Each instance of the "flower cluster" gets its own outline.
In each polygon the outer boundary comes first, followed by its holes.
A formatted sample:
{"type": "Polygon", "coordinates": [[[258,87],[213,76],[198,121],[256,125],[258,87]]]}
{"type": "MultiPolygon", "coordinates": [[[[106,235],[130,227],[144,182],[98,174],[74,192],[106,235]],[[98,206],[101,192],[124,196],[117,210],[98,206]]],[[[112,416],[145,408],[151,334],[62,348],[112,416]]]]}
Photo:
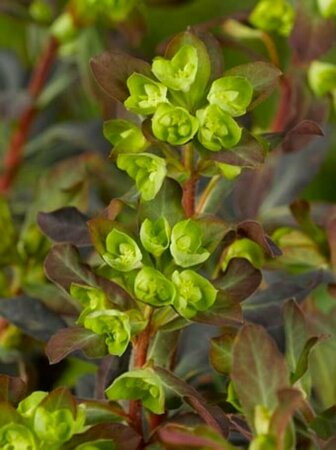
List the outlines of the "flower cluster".
{"type": "MultiPolygon", "coordinates": [[[[1,419],[0,436],[0,448],[5,449],[36,450],[41,450],[48,447],[51,450],[56,450],[62,447],[64,443],[70,440],[72,436],[85,430],[85,409],[80,406],[76,407],[69,401],[67,405],[66,398],[71,397],[69,393],[64,395],[62,404],[55,401],[55,397],[63,393],[55,391],[49,394],[41,391],[36,391],[20,402],[16,410],[8,404],[3,403],[0,407],[1,419]],[[5,411],[1,409],[6,407],[5,411]]],[[[76,450],[80,449],[77,445],[76,450]]]]}
{"type": "Polygon", "coordinates": [[[295,17],[295,10],[289,1],[285,0],[261,0],[253,10],[249,18],[249,20],[255,27],[265,31],[278,33],[284,36],[288,36],[292,29],[295,17]]]}
{"type": "Polygon", "coordinates": [[[310,86],[314,93],[318,96],[323,96],[329,94],[333,97],[335,105],[336,107],[336,65],[328,62],[313,61],[309,68],[308,73],[308,81],[310,86]]]}

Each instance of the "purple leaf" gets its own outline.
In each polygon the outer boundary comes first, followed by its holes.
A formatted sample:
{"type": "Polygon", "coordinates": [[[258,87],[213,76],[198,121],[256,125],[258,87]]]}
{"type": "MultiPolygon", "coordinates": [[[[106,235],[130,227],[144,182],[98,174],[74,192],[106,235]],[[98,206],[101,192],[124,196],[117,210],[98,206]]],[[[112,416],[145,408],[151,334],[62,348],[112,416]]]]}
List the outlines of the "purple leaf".
{"type": "Polygon", "coordinates": [[[238,233],[244,237],[248,238],[260,245],[269,256],[274,257],[281,256],[282,252],[265,232],[261,224],[255,221],[250,220],[246,220],[238,225],[237,229],[238,233]]]}
{"type": "Polygon", "coordinates": [[[16,404],[17,403],[24,398],[27,390],[27,386],[23,380],[17,377],[13,377],[8,375],[0,374],[0,402],[8,402],[16,404]]]}

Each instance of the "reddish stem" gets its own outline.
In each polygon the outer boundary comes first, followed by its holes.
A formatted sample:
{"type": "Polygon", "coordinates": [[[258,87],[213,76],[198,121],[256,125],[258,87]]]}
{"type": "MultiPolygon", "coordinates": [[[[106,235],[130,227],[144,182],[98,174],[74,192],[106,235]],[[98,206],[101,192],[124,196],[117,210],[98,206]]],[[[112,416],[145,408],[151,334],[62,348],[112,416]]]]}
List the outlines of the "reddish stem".
{"type": "Polygon", "coordinates": [[[32,103],[24,110],[19,120],[15,131],[10,141],[4,157],[3,166],[3,173],[0,179],[0,193],[6,193],[11,186],[21,165],[23,157],[23,149],[28,137],[30,129],[38,111],[34,101],[37,99],[44,87],[57,53],[58,43],[55,38],[51,38],[47,47],[42,55],[40,60],[34,72],[28,87],[28,91],[32,99],[32,103]]]}
{"type": "Polygon", "coordinates": [[[287,122],[288,122],[291,104],[292,89],[288,78],[282,77],[280,81],[281,97],[280,104],[272,125],[272,131],[277,132],[283,131],[286,127],[287,122]]]}
{"type": "Polygon", "coordinates": [[[183,193],[182,204],[185,211],[187,217],[193,217],[195,210],[195,198],[196,190],[197,176],[194,170],[194,152],[192,144],[186,144],[183,149],[183,153],[184,165],[185,169],[188,170],[190,175],[188,180],[184,183],[183,188],[183,193]]]}

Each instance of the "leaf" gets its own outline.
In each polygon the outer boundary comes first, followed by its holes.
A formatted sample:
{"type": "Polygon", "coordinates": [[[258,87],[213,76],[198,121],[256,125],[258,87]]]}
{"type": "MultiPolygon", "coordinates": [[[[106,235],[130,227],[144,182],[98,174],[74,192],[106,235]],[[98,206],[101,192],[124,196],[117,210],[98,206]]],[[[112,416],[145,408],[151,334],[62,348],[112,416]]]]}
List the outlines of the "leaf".
{"type": "Polygon", "coordinates": [[[289,38],[289,42],[294,54],[296,60],[301,63],[308,63],[315,59],[319,59],[322,55],[330,49],[334,42],[336,34],[335,31],[335,27],[332,19],[326,20],[314,11],[309,11],[309,6],[302,2],[301,2],[296,14],[296,17],[293,30],[289,38]]]}
{"type": "Polygon", "coordinates": [[[192,319],[193,321],[217,326],[226,326],[229,324],[241,324],[243,321],[242,311],[241,306],[238,301],[225,292],[220,290],[217,294],[216,300],[212,307],[205,311],[197,313],[192,319]]]}
{"type": "Polygon", "coordinates": [[[231,259],[225,272],[214,281],[214,286],[225,292],[225,295],[236,302],[240,302],[251,296],[261,283],[262,277],[261,272],[253,266],[250,262],[243,258],[234,258],[231,259]]]}
{"type": "Polygon", "coordinates": [[[168,424],[161,428],[158,431],[160,441],[165,445],[165,449],[180,449],[180,450],[196,448],[196,449],[205,448],[211,450],[231,450],[236,449],[220,435],[210,428],[202,425],[192,428],[187,427],[177,424],[168,424]]]}
{"type": "Polygon", "coordinates": [[[326,440],[334,436],[335,431],[336,427],[336,404],[321,413],[310,422],[309,426],[316,432],[318,436],[325,440],[326,440]]]}
{"type": "Polygon", "coordinates": [[[52,336],[47,345],[45,351],[51,365],[59,362],[71,353],[78,350],[82,350],[88,358],[100,358],[106,355],[107,351],[104,338],[84,328],[77,327],[73,328],[66,328],[59,330],[56,334],[52,336]]]}
{"type": "Polygon", "coordinates": [[[111,52],[105,52],[91,59],[90,65],[95,79],[98,84],[106,93],[120,102],[124,102],[129,95],[129,92],[126,83],[129,76],[134,72],[141,73],[147,76],[152,77],[150,66],[147,62],[129,55],[120,51],[113,51],[111,52]]]}
{"type": "Polygon", "coordinates": [[[272,433],[276,436],[277,444],[276,448],[280,450],[284,448],[283,445],[284,443],[286,430],[294,414],[295,410],[299,408],[299,407],[303,401],[303,396],[300,390],[295,389],[291,388],[280,389],[277,394],[279,403],[272,416],[270,425],[270,429],[272,433]]]}
{"type": "Polygon", "coordinates": [[[83,246],[88,246],[92,245],[87,224],[87,217],[74,207],[65,207],[48,213],[39,212],[37,218],[37,222],[44,234],[56,242],[61,243],[69,243],[80,247],[83,246]]]}
{"type": "Polygon", "coordinates": [[[102,289],[110,299],[112,303],[117,304],[120,308],[128,309],[133,305],[133,301],[126,291],[125,291],[115,283],[99,276],[92,272],[89,266],[81,262],[78,251],[74,246],[66,244],[58,244],[51,249],[45,261],[45,271],[49,279],[68,292],[72,283],[88,285],[102,289]]]}
{"type": "Polygon", "coordinates": [[[227,326],[222,329],[222,335],[211,339],[210,343],[210,347],[209,358],[212,365],[216,371],[222,374],[229,374],[231,370],[232,366],[232,350],[234,341],[238,331],[236,328],[227,326]]]}
{"type": "Polygon", "coordinates": [[[259,61],[237,66],[225,72],[224,75],[238,75],[247,78],[254,88],[254,93],[252,102],[249,107],[249,110],[251,110],[265,99],[272,91],[276,87],[282,72],[275,66],[269,63],[259,61]]]}
{"type": "Polygon", "coordinates": [[[85,408],[85,414],[86,418],[85,425],[94,425],[106,423],[110,423],[123,421],[127,416],[125,412],[118,403],[114,402],[101,402],[94,400],[87,400],[84,402],[85,408]]]}
{"type": "Polygon", "coordinates": [[[266,155],[266,149],[264,143],[258,139],[246,130],[244,129],[240,142],[230,150],[223,150],[216,152],[207,152],[207,158],[211,160],[246,168],[258,168],[264,163],[266,155]]]}
{"type": "Polygon", "coordinates": [[[81,434],[74,436],[70,441],[63,445],[62,450],[75,450],[80,444],[93,441],[100,439],[109,439],[114,442],[118,450],[137,450],[141,441],[141,437],[131,428],[125,425],[114,423],[116,424],[100,424],[93,427],[81,434]]]}
{"type": "Polygon", "coordinates": [[[251,220],[247,220],[240,223],[237,227],[237,232],[242,236],[248,238],[252,240],[261,246],[268,255],[274,258],[274,257],[281,256],[282,252],[265,232],[261,224],[255,221],[251,220]]]}
{"type": "Polygon", "coordinates": [[[25,296],[16,297],[7,299],[0,299],[0,315],[15,325],[27,334],[40,341],[47,341],[53,333],[66,326],[65,322],[55,313],[48,309],[43,303],[36,299],[25,296]]]}
{"type": "Polygon", "coordinates": [[[185,400],[199,415],[204,420],[207,425],[216,430],[224,436],[228,435],[229,427],[228,429],[229,423],[227,417],[219,407],[209,404],[195,388],[187,384],[186,382],[169,371],[160,367],[154,367],[155,372],[158,374],[162,382],[170,389],[185,400]]]}
{"type": "Polygon", "coordinates": [[[195,221],[200,227],[202,231],[202,246],[204,247],[211,253],[215,250],[223,239],[232,229],[232,228],[229,224],[215,216],[207,215],[203,215],[199,217],[195,217],[195,221]]]}
{"type": "Polygon", "coordinates": [[[19,402],[19,401],[23,399],[26,393],[27,389],[26,383],[21,379],[17,377],[13,377],[8,375],[0,374],[0,402],[9,402],[15,404],[19,402]]]}
{"type": "Polygon", "coordinates": [[[185,218],[184,211],[182,205],[182,190],[179,184],[174,180],[167,178],[164,182],[159,192],[153,201],[143,202],[140,206],[140,216],[142,221],[146,218],[155,221],[162,217],[166,218],[172,227],[177,222],[185,218]]]}
{"type": "Polygon", "coordinates": [[[277,392],[281,389],[289,386],[289,374],[283,357],[276,345],[264,328],[258,325],[252,324],[246,324],[239,331],[233,347],[233,354],[231,378],[245,415],[251,427],[254,428],[254,415],[255,407],[259,405],[263,405],[271,411],[277,406],[277,392]]]}
{"type": "Polygon", "coordinates": [[[59,387],[50,392],[41,402],[39,405],[40,406],[44,407],[47,411],[52,412],[56,411],[59,409],[70,409],[74,417],[76,417],[77,408],[77,404],[75,399],[67,388],[59,387]]]}
{"type": "Polygon", "coordinates": [[[306,146],[310,142],[312,138],[324,136],[324,133],[320,125],[312,120],[302,120],[285,134],[282,144],[282,148],[285,153],[289,153],[297,151],[306,146]]]}

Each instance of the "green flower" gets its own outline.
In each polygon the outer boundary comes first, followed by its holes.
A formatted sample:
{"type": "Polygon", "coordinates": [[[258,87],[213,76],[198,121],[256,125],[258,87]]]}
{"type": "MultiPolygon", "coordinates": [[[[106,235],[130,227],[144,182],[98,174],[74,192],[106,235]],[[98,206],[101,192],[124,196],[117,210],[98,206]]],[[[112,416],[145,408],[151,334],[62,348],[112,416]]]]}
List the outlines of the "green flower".
{"type": "Polygon", "coordinates": [[[160,57],[155,58],[152,65],[152,70],[154,74],[164,85],[173,90],[188,92],[196,77],[198,66],[198,58],[197,51],[192,45],[183,45],[176,53],[171,60],[160,57]]]}
{"type": "Polygon", "coordinates": [[[136,4],[136,0],[98,0],[101,5],[101,13],[103,16],[106,15],[113,21],[118,22],[124,21],[127,17],[136,4]]]}
{"type": "Polygon", "coordinates": [[[159,307],[168,305],[172,303],[176,294],[176,289],[172,282],[170,281],[156,269],[149,267],[143,267],[139,272],[135,278],[134,291],[137,298],[141,301],[150,305],[159,307]]]}
{"type": "Polygon", "coordinates": [[[11,423],[0,428],[0,448],[3,450],[34,450],[38,448],[33,435],[29,429],[22,425],[18,424],[11,423]]]}
{"type": "Polygon", "coordinates": [[[249,18],[250,23],[259,29],[271,32],[276,32],[287,37],[290,33],[295,19],[295,12],[293,6],[285,0],[261,0],[253,10],[249,18]]]}
{"type": "Polygon", "coordinates": [[[127,79],[127,85],[131,95],[125,100],[124,105],[128,110],[138,114],[145,115],[153,114],[161,103],[167,102],[166,96],[167,94],[167,88],[160,83],[153,80],[144,75],[138,73],[134,73],[127,79]]]}
{"type": "Polygon", "coordinates": [[[219,151],[225,148],[230,149],[240,142],[242,130],[234,119],[229,114],[225,112],[216,105],[209,105],[204,109],[198,110],[196,113],[200,123],[200,127],[198,133],[198,139],[203,146],[209,150],[214,151],[219,151]]]}
{"type": "Polygon", "coordinates": [[[153,199],[159,191],[167,174],[166,163],[164,159],[155,155],[147,153],[141,153],[139,154],[122,154],[118,156],[117,163],[118,168],[126,171],[129,176],[134,179],[138,190],[141,194],[143,201],[149,201],[153,199]]]}
{"type": "Polygon", "coordinates": [[[106,391],[107,397],[111,400],[141,400],[144,407],[156,414],[164,414],[164,390],[160,377],[151,369],[147,368],[145,369],[139,369],[127,372],[115,379],[111,386],[106,391]]]}
{"type": "Polygon", "coordinates": [[[123,272],[128,272],[141,267],[142,254],[136,242],[129,236],[125,233],[114,228],[107,236],[106,241],[106,252],[103,256],[103,258],[108,265],[117,270],[123,272]]]}
{"type": "Polygon", "coordinates": [[[168,104],[161,104],[157,109],[152,119],[152,129],[155,137],[172,145],[181,145],[191,140],[198,130],[199,124],[197,119],[191,115],[189,113],[184,107],[178,107],[168,104]]]}
{"type": "Polygon", "coordinates": [[[219,79],[218,79],[213,82],[208,95],[207,98],[210,104],[214,104],[220,107],[224,111],[228,113],[232,116],[239,116],[245,114],[248,106],[251,102],[253,94],[253,87],[247,79],[241,76],[225,76],[219,79]]]}
{"type": "Polygon", "coordinates": [[[258,268],[262,267],[264,263],[265,259],[263,250],[258,244],[251,240],[247,238],[237,240],[228,248],[224,259],[221,264],[222,270],[225,270],[230,260],[234,258],[244,258],[248,260],[251,264],[258,268]]]}
{"type": "Polygon", "coordinates": [[[54,411],[50,411],[41,406],[39,406],[36,410],[34,417],[34,431],[40,440],[44,441],[50,445],[57,443],[62,443],[68,441],[75,433],[83,431],[85,417],[84,412],[78,409],[76,419],[70,409],[61,408],[54,411]]]}
{"type": "Polygon", "coordinates": [[[156,257],[160,257],[163,252],[169,247],[170,237],[171,230],[168,222],[163,216],[154,222],[148,219],[145,219],[141,226],[140,232],[140,236],[141,242],[145,249],[150,253],[156,257]]]}
{"type": "Polygon", "coordinates": [[[94,311],[84,318],[84,327],[91,330],[96,334],[104,336],[107,347],[110,354],[120,356],[125,352],[129,343],[131,336],[131,328],[129,318],[127,314],[117,310],[107,310],[103,311],[94,311]]]}
{"type": "Polygon", "coordinates": [[[34,392],[19,403],[17,410],[21,415],[22,416],[27,419],[31,419],[34,415],[37,408],[41,401],[48,395],[46,392],[40,391],[36,391],[34,392]]]}
{"type": "Polygon", "coordinates": [[[175,271],[172,276],[172,280],[177,289],[177,295],[173,305],[180,315],[188,319],[193,317],[198,311],[206,311],[213,305],[216,299],[217,291],[209,281],[192,270],[186,270],[182,272],[175,271]]]}
{"type": "Polygon", "coordinates": [[[81,285],[76,283],[72,283],[70,287],[70,295],[77,300],[78,300],[83,307],[84,308],[79,317],[77,321],[78,324],[82,324],[86,316],[92,312],[97,310],[101,310],[106,308],[107,304],[105,293],[100,289],[89,286],[81,285]]]}
{"type": "Polygon", "coordinates": [[[336,16],[336,0],[318,0],[318,5],[321,13],[323,17],[328,18],[332,16],[336,16]]]}
{"type": "Polygon", "coordinates": [[[103,130],[105,138],[114,146],[114,154],[125,153],[134,153],[142,151],[148,144],[141,130],[134,124],[126,120],[118,119],[105,121],[103,130]]]}
{"type": "Polygon", "coordinates": [[[336,89],[336,65],[330,63],[315,61],[313,61],[308,70],[308,80],[311,88],[317,96],[322,96],[336,89]]]}
{"type": "Polygon", "coordinates": [[[178,222],[173,228],[171,238],[170,251],[175,261],[179,266],[186,267],[197,265],[205,261],[211,255],[206,249],[202,247],[202,230],[198,224],[190,219],[189,219],[178,222]]]}

